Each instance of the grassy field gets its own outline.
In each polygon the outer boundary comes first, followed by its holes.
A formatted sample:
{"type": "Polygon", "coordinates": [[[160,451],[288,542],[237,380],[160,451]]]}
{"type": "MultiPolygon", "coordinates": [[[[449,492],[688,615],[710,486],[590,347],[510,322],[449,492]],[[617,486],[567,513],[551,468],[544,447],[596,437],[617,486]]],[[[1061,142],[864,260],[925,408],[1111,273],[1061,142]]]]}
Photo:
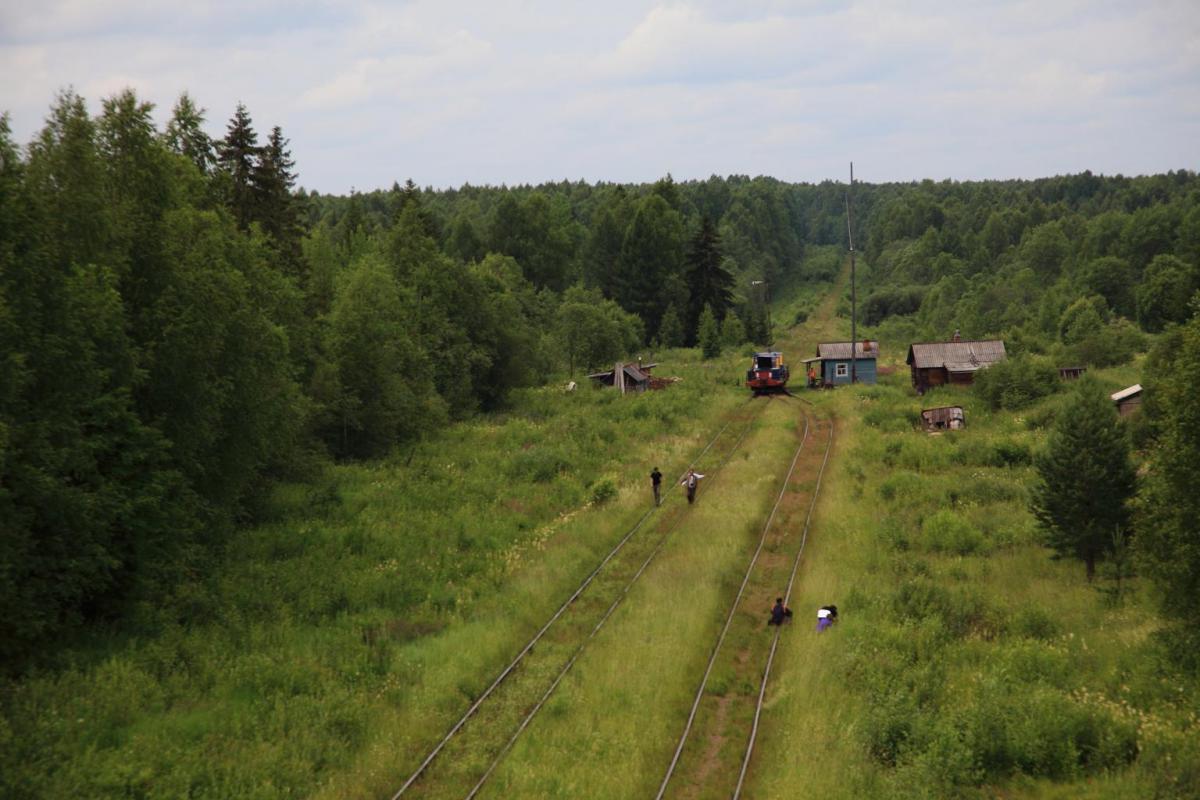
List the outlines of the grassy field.
{"type": "MultiPolygon", "coordinates": [[[[334,468],[319,485],[279,487],[269,522],[241,532],[213,575],[186,588],[190,625],[163,612],[150,635],[115,632],[59,653],[59,668],[6,683],[0,692],[0,797],[390,797],[438,738],[648,507],[650,467],[675,477],[745,401],[743,353],[701,363],[693,350],[659,354],[659,373],[683,377],[671,389],[636,397],[549,387],[520,393],[510,411],[446,429],[386,462],[334,468]]],[[[783,632],[746,793],[751,797],[874,798],[944,797],[1123,798],[1200,796],[1200,687],[1169,668],[1156,647],[1152,590],[1134,578],[1119,595],[1106,571],[1090,586],[1080,563],[1051,560],[1026,505],[1033,461],[1062,395],[1017,413],[989,411],[970,391],[945,389],[918,399],[908,386],[903,342],[883,341],[883,364],[900,368],[877,385],[803,394],[839,425],[793,601],[797,619],[783,632]],[[921,407],[964,404],[968,429],[931,437],[913,425],[921,407]],[[820,637],[813,630],[817,606],[833,602],[843,621],[820,637]]],[[[797,400],[771,400],[740,450],[686,510],[677,491],[663,510],[685,515],[655,560],[497,771],[485,794],[491,797],[652,797],[676,743],[695,687],[797,440],[797,400]]],[[[848,338],[848,323],[832,314],[842,293],[827,286],[781,291],[773,311],[778,328],[802,319],[777,341],[796,371],[818,342],[848,338]]],[[[504,741],[530,701],[528,692],[503,695],[487,741],[504,741]]],[[[562,663],[550,643],[522,685],[545,686],[562,663]]],[[[1137,363],[1098,374],[1106,388],[1138,380],[1137,363]]],[[[461,796],[461,778],[425,787],[431,796],[461,796]]],[[[491,758],[482,748],[465,767],[482,769],[491,758]]]]}
{"type": "Polygon", "coordinates": [[[678,474],[744,395],[729,377],[729,364],[699,363],[691,350],[661,355],[662,373],[684,378],[668,390],[626,399],[587,388],[569,395],[553,387],[524,392],[509,413],[449,428],[389,462],[335,468],[321,486],[280,487],[271,523],[247,530],[231,543],[219,573],[189,588],[192,617],[209,621],[185,626],[164,618],[154,636],[110,638],[93,647],[62,652],[63,668],[6,684],[0,702],[0,794],[7,796],[176,797],[382,796],[394,790],[428,747],[651,502],[647,474],[655,464],[669,477],[678,474]]]}
{"type": "MultiPolygon", "coordinates": [[[[1118,600],[1112,579],[1087,584],[1082,563],[1051,560],[1026,507],[1031,462],[1057,398],[1022,413],[990,413],[966,390],[943,390],[918,400],[907,387],[907,373],[898,372],[878,386],[838,390],[816,399],[843,419],[835,471],[823,499],[795,605],[801,619],[783,651],[764,715],[763,744],[753,765],[749,797],[1200,797],[1200,732],[1197,728],[1197,686],[1165,665],[1151,635],[1157,625],[1148,588],[1132,581],[1118,600]],[[936,437],[917,431],[912,423],[920,408],[954,403],[966,406],[968,429],[936,437]],[[837,602],[843,620],[830,633],[814,633],[816,607],[837,602]]],[[[1131,382],[1128,368],[1100,374],[1110,386],[1131,382]]]]}

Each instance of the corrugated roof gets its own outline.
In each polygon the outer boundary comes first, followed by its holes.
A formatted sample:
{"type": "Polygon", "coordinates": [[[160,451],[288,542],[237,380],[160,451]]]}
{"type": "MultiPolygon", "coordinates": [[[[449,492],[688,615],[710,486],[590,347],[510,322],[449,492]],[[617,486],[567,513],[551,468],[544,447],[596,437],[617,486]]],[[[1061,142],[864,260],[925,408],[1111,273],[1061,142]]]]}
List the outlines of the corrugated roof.
{"type": "Polygon", "coordinates": [[[955,365],[954,371],[968,371],[1003,360],[1006,356],[1004,343],[1000,340],[983,340],[978,341],[943,342],[937,343],[916,343],[911,345],[906,362],[920,369],[943,367],[950,369],[951,364],[955,365]]]}
{"type": "MultiPolygon", "coordinates": [[[[834,342],[818,344],[818,357],[822,359],[851,359],[851,342],[834,342]]],[[[855,357],[860,359],[865,358],[878,358],[879,349],[877,341],[870,341],[868,347],[864,348],[864,342],[854,342],[855,357]]]]}
{"type": "Polygon", "coordinates": [[[630,364],[626,364],[624,367],[624,373],[638,383],[644,382],[649,380],[649,376],[644,372],[634,365],[630,364]]]}
{"type": "Polygon", "coordinates": [[[1131,386],[1112,394],[1111,397],[1112,401],[1119,402],[1130,397],[1142,392],[1142,386],[1139,384],[1135,384],[1131,386]]]}

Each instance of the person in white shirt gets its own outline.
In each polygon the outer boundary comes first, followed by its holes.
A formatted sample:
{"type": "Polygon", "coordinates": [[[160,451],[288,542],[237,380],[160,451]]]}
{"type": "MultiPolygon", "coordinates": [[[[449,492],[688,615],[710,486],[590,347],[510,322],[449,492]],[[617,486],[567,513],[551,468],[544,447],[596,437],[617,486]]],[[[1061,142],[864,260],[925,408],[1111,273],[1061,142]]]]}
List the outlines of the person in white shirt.
{"type": "Polygon", "coordinates": [[[681,485],[685,486],[687,490],[687,499],[689,504],[694,503],[698,481],[706,476],[702,474],[698,473],[693,469],[689,469],[687,474],[681,482],[681,485]]]}

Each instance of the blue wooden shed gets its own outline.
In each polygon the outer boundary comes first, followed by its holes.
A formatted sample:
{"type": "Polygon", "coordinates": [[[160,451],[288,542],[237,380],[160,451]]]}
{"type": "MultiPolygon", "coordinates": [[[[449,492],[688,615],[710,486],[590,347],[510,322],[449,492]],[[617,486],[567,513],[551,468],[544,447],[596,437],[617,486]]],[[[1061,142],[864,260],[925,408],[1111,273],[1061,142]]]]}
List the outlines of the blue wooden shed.
{"type": "MultiPolygon", "coordinates": [[[[852,346],[850,342],[819,343],[816,358],[806,360],[820,386],[833,386],[851,383],[851,374],[852,346]]],[[[878,342],[873,340],[865,340],[853,344],[854,360],[854,369],[858,383],[875,384],[877,377],[878,342]]]]}

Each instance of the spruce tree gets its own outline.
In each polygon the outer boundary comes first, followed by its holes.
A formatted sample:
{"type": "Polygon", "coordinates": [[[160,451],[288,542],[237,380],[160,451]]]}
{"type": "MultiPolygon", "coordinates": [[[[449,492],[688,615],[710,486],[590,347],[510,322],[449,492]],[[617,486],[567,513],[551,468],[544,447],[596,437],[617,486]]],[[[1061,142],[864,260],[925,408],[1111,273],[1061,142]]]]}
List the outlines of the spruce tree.
{"type": "Polygon", "coordinates": [[[1045,541],[1059,556],[1077,558],[1085,562],[1089,581],[1094,577],[1096,562],[1111,549],[1115,529],[1127,530],[1129,517],[1127,503],[1134,493],[1135,475],[1130,459],[1128,443],[1115,409],[1098,385],[1085,377],[1055,421],[1045,450],[1036,461],[1039,480],[1033,491],[1031,509],[1045,533],[1045,541]]]}
{"type": "Polygon", "coordinates": [[[685,340],[683,325],[673,303],[666,308],[659,328],[658,339],[662,346],[670,348],[684,346],[685,340]]]}
{"type": "Polygon", "coordinates": [[[711,219],[705,216],[698,231],[691,241],[685,264],[685,277],[690,293],[687,322],[688,331],[696,331],[703,307],[708,306],[718,318],[723,317],[732,302],[733,276],[723,267],[719,235],[711,219]]]}
{"type": "Polygon", "coordinates": [[[299,275],[301,271],[301,240],[303,233],[299,218],[299,205],[293,191],[295,181],[294,162],[280,127],[275,125],[252,170],[251,181],[255,199],[252,214],[253,220],[259,222],[264,232],[272,238],[281,257],[281,267],[286,274],[299,275]]]}
{"type": "Polygon", "coordinates": [[[258,193],[254,184],[254,174],[260,158],[260,149],[249,113],[244,105],[239,103],[233,116],[229,122],[226,137],[217,144],[219,166],[228,177],[229,183],[227,202],[240,229],[246,229],[254,219],[258,193]]]}
{"type": "Polygon", "coordinates": [[[721,325],[722,339],[725,346],[730,347],[738,347],[746,342],[747,340],[745,327],[738,316],[731,310],[726,315],[721,325]]]}
{"type": "MultiPolygon", "coordinates": [[[[1156,442],[1150,453],[1147,474],[1137,505],[1137,537],[1135,544],[1143,570],[1160,587],[1160,600],[1168,622],[1166,637],[1173,655],[1193,670],[1200,669],[1200,492],[1196,491],[1200,465],[1200,403],[1195,402],[1200,390],[1200,314],[1195,314],[1190,322],[1168,334],[1155,350],[1156,371],[1146,387],[1147,401],[1142,413],[1155,411],[1156,442]]],[[[1200,307],[1193,302],[1193,309],[1200,313],[1200,307]]]]}
{"type": "Polygon", "coordinates": [[[722,344],[720,326],[711,308],[706,305],[700,315],[698,337],[704,359],[714,358],[720,355],[722,344]]]}

